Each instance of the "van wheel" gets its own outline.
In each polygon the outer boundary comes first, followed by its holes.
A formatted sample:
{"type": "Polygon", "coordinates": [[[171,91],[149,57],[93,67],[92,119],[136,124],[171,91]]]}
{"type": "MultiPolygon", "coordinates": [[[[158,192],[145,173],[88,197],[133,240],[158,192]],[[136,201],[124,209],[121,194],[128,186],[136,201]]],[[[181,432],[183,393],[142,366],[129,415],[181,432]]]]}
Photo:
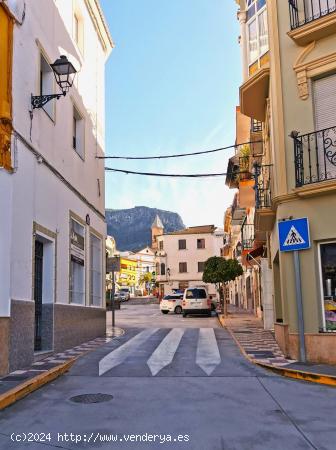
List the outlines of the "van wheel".
{"type": "Polygon", "coordinates": [[[162,310],[162,312],[161,310],[162,314],[168,314],[169,312],[170,311],[166,311],[162,310]]]}
{"type": "Polygon", "coordinates": [[[181,306],[176,306],[175,311],[174,309],[175,314],[181,314],[182,313],[182,309],[181,306]]]}

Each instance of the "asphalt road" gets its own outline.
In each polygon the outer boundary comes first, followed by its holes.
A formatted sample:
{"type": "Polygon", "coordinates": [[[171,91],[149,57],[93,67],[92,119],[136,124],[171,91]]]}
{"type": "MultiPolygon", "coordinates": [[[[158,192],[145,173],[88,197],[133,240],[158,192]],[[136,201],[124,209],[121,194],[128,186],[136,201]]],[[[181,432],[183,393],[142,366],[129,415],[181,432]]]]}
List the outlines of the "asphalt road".
{"type": "Polygon", "coordinates": [[[78,360],[69,373],[0,413],[0,449],[48,449],[52,448],[79,449],[128,449],[253,450],[282,450],[305,449],[336,450],[336,422],[335,417],[336,389],[281,378],[254,366],[243,357],[227,332],[219,326],[216,318],[194,317],[185,319],[181,316],[161,314],[157,305],[123,305],[122,310],[116,312],[117,325],[126,329],[125,335],[78,360]],[[99,393],[108,394],[113,397],[104,403],[75,403],[70,400],[73,396],[99,393]],[[23,443],[11,441],[11,434],[13,439],[23,439],[23,433],[33,433],[27,437],[40,442],[23,443]]]}

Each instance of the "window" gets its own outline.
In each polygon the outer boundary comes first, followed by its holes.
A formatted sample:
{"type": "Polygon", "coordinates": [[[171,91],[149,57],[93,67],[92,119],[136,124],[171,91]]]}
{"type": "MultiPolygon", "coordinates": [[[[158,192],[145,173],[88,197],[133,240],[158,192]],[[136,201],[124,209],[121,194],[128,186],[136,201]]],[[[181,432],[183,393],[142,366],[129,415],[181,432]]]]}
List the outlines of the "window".
{"type": "Polygon", "coordinates": [[[161,275],[165,275],[166,274],[166,270],[165,265],[164,263],[161,263],[161,275]]]}
{"type": "Polygon", "coordinates": [[[186,298],[191,299],[202,299],[207,298],[207,293],[205,289],[199,288],[196,288],[192,289],[188,289],[186,293],[186,298]]]}
{"type": "Polygon", "coordinates": [[[187,271],[187,263],[185,262],[180,262],[179,265],[179,272],[182,273],[186,273],[187,271]]]}
{"type": "Polygon", "coordinates": [[[83,19],[80,13],[76,12],[74,15],[73,26],[73,38],[77,45],[77,46],[83,56],[84,50],[84,32],[83,19]]]}
{"type": "Polygon", "coordinates": [[[205,249],[205,239],[197,239],[197,248],[200,249],[205,249]]]}
{"type": "Polygon", "coordinates": [[[101,306],[102,300],[102,244],[101,239],[90,233],[90,305],[101,306]]]}
{"type": "MultiPolygon", "coordinates": [[[[49,64],[43,55],[41,53],[40,60],[40,95],[45,95],[54,94],[54,77],[53,72],[49,64]]],[[[43,109],[53,121],[55,117],[54,111],[55,105],[55,100],[51,100],[43,106],[43,109]]]]}
{"type": "Polygon", "coordinates": [[[160,273],[160,264],[158,263],[156,263],[156,275],[159,275],[160,273]]]}
{"type": "Polygon", "coordinates": [[[85,227],[72,218],[70,224],[70,276],[69,274],[70,281],[70,302],[78,304],[85,304],[85,227]]]}
{"type": "Polygon", "coordinates": [[[163,241],[159,241],[159,250],[163,250],[164,246],[163,241]]]}
{"type": "Polygon", "coordinates": [[[248,60],[250,68],[250,75],[269,60],[263,56],[267,53],[269,48],[268,39],[268,26],[267,19],[266,0],[248,0],[247,5],[248,9],[247,14],[247,25],[248,47],[248,60]]]}
{"type": "Polygon", "coordinates": [[[184,239],[178,241],[178,246],[179,250],[183,250],[186,249],[186,240],[184,239]]]}
{"type": "Polygon", "coordinates": [[[73,115],[72,136],[73,134],[72,141],[72,147],[81,158],[84,159],[85,152],[84,151],[84,133],[85,129],[84,125],[84,121],[78,110],[74,105],[73,107],[73,115]]]}
{"type": "Polygon", "coordinates": [[[323,318],[323,327],[324,331],[331,331],[336,332],[336,242],[320,244],[320,258],[321,270],[322,284],[323,306],[324,317],[323,318]]]}
{"type": "Polygon", "coordinates": [[[205,262],[198,262],[198,272],[204,272],[205,262]]]}

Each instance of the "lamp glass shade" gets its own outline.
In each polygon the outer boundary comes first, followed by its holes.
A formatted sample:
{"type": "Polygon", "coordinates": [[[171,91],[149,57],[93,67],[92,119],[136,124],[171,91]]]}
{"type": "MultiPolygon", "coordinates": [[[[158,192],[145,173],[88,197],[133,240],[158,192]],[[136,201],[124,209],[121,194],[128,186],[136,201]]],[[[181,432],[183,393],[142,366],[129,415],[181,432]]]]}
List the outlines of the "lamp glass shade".
{"type": "Polygon", "coordinates": [[[74,81],[74,78],[77,72],[72,63],[68,61],[67,56],[61,55],[51,66],[55,76],[56,81],[59,86],[63,92],[67,92],[72,86],[74,81]]]}

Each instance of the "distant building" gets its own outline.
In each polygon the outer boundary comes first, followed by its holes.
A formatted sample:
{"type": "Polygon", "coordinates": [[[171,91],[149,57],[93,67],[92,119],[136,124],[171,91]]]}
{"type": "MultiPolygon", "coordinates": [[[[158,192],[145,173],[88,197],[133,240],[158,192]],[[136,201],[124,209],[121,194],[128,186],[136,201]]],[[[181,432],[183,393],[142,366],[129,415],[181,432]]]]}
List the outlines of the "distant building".
{"type": "MultiPolygon", "coordinates": [[[[160,295],[166,295],[170,293],[175,289],[183,290],[193,285],[205,285],[202,280],[205,262],[212,256],[220,256],[223,243],[224,231],[211,225],[190,227],[180,231],[164,234],[157,236],[157,242],[158,248],[155,261],[156,265],[157,280],[159,284],[160,295]]],[[[208,285],[209,293],[216,296],[216,289],[214,285],[208,285]]]]}
{"type": "Polygon", "coordinates": [[[158,237],[162,235],[164,231],[164,227],[162,222],[159,216],[157,214],[151,227],[152,233],[152,248],[153,250],[157,250],[158,248],[158,237]]]}
{"type": "Polygon", "coordinates": [[[124,257],[120,257],[120,271],[117,275],[117,280],[116,280],[118,289],[119,288],[128,286],[133,294],[134,294],[135,287],[138,285],[138,281],[137,262],[133,259],[124,257]]]}
{"type": "Polygon", "coordinates": [[[107,236],[106,241],[106,252],[109,257],[113,257],[113,256],[117,255],[117,251],[116,242],[113,236],[107,236]]]}

